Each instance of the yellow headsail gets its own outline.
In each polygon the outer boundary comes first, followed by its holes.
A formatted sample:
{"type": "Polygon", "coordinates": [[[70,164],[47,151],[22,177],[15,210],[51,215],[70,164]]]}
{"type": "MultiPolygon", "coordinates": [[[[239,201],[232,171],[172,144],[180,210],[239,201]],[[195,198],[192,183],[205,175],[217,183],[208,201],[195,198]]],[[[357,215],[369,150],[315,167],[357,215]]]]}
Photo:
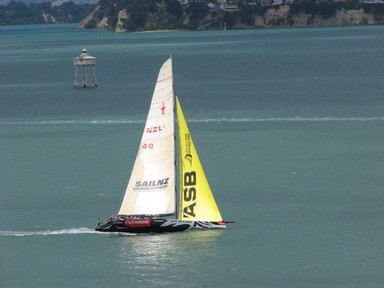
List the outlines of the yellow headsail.
{"type": "Polygon", "coordinates": [[[222,221],[222,217],[214,198],[195,147],[179,102],[176,96],[179,138],[180,158],[180,201],[179,218],[183,220],[196,220],[218,222],[222,221]]]}

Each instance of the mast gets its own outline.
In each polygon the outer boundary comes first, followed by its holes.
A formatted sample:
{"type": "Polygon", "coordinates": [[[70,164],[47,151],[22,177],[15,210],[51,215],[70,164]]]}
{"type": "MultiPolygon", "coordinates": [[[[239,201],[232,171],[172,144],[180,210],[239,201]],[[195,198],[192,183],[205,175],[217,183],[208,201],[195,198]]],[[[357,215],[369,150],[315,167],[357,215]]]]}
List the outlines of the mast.
{"type": "Polygon", "coordinates": [[[174,141],[175,145],[174,146],[174,153],[175,157],[174,158],[174,180],[175,178],[174,187],[174,192],[175,190],[174,196],[176,205],[175,214],[176,219],[180,218],[179,217],[179,213],[178,209],[179,205],[179,198],[177,186],[178,186],[179,180],[177,170],[177,163],[178,151],[177,146],[178,148],[177,141],[177,131],[176,118],[177,120],[176,111],[176,94],[174,84],[174,67],[173,62],[172,55],[170,55],[172,74],[172,81],[173,101],[173,120],[175,129],[174,130],[174,141]]]}

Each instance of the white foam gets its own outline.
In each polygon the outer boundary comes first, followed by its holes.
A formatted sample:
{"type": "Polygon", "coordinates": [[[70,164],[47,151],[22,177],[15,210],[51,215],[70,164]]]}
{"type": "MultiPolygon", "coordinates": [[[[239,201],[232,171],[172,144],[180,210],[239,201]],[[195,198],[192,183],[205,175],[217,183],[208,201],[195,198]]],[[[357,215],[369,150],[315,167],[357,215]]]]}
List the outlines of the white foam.
{"type": "Polygon", "coordinates": [[[94,234],[101,233],[92,229],[84,227],[79,227],[81,228],[72,228],[56,230],[31,231],[0,231],[0,236],[13,236],[17,237],[30,236],[42,236],[63,235],[69,235],[90,234],[94,234]]]}
{"type": "Polygon", "coordinates": [[[248,122],[252,123],[253,122],[336,122],[351,121],[355,122],[374,121],[384,121],[384,117],[285,117],[281,118],[275,117],[269,118],[221,118],[213,119],[215,118],[207,119],[198,119],[200,120],[192,119],[187,122],[215,122],[219,123],[224,122],[234,123],[239,122],[244,122],[244,123],[248,122]]]}
{"type": "Polygon", "coordinates": [[[0,125],[32,125],[30,126],[37,125],[105,125],[128,124],[135,124],[144,123],[144,120],[130,120],[126,119],[118,120],[112,120],[93,119],[89,120],[52,120],[30,121],[6,121],[0,122],[0,125]]]}
{"type": "MultiPolygon", "coordinates": [[[[286,117],[256,118],[218,118],[196,119],[189,119],[188,122],[195,123],[241,123],[264,122],[355,122],[378,121],[384,121],[384,115],[379,117],[286,117]]],[[[115,120],[101,119],[92,119],[90,120],[52,120],[30,121],[15,121],[1,122],[0,120],[0,125],[108,125],[131,124],[143,124],[145,120],[139,120],[119,119],[115,120]]]]}

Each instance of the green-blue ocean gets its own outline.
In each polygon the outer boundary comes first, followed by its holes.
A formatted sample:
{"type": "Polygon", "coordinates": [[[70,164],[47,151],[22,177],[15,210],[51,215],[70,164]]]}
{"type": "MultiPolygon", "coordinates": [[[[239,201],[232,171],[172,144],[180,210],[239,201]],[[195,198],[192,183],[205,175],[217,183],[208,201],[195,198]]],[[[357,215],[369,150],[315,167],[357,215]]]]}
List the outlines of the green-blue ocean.
{"type": "Polygon", "coordinates": [[[315,287],[384,287],[384,26],[258,30],[132,33],[113,33],[103,30],[78,30],[72,25],[0,26],[0,287],[240,287],[308,288],[315,287]],[[175,87],[218,205],[225,220],[237,222],[223,231],[193,231],[154,235],[102,234],[94,231],[97,219],[114,215],[120,206],[138,148],[159,68],[171,54],[174,62],[175,87]],[[78,89],[73,87],[75,70],[73,59],[84,49],[97,58],[96,73],[99,87],[78,89]]]}

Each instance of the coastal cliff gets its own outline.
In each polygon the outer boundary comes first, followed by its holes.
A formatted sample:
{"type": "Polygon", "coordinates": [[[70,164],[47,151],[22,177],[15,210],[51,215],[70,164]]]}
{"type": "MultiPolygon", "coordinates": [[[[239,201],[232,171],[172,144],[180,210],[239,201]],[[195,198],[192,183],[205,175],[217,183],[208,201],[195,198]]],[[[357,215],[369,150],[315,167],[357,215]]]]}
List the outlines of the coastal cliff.
{"type": "Polygon", "coordinates": [[[291,6],[287,5],[283,5],[276,8],[269,9],[261,16],[259,15],[255,15],[255,26],[264,28],[273,27],[302,27],[313,26],[317,27],[332,26],[348,26],[363,25],[384,24],[384,17],[377,17],[373,12],[365,12],[363,8],[357,9],[349,9],[341,8],[340,10],[336,10],[334,14],[328,17],[324,16],[320,13],[312,14],[314,13],[306,13],[303,11],[293,15],[291,6]]]}
{"type": "Polygon", "coordinates": [[[79,29],[91,29],[96,28],[109,29],[115,32],[123,32],[165,30],[198,30],[221,29],[244,29],[286,27],[315,27],[365,25],[384,24],[384,4],[361,4],[357,2],[320,2],[310,1],[271,6],[249,5],[238,5],[225,8],[205,2],[194,2],[186,6],[181,6],[177,0],[161,1],[139,1],[131,0],[123,1],[101,0],[93,11],[77,25],[79,29]]]}

